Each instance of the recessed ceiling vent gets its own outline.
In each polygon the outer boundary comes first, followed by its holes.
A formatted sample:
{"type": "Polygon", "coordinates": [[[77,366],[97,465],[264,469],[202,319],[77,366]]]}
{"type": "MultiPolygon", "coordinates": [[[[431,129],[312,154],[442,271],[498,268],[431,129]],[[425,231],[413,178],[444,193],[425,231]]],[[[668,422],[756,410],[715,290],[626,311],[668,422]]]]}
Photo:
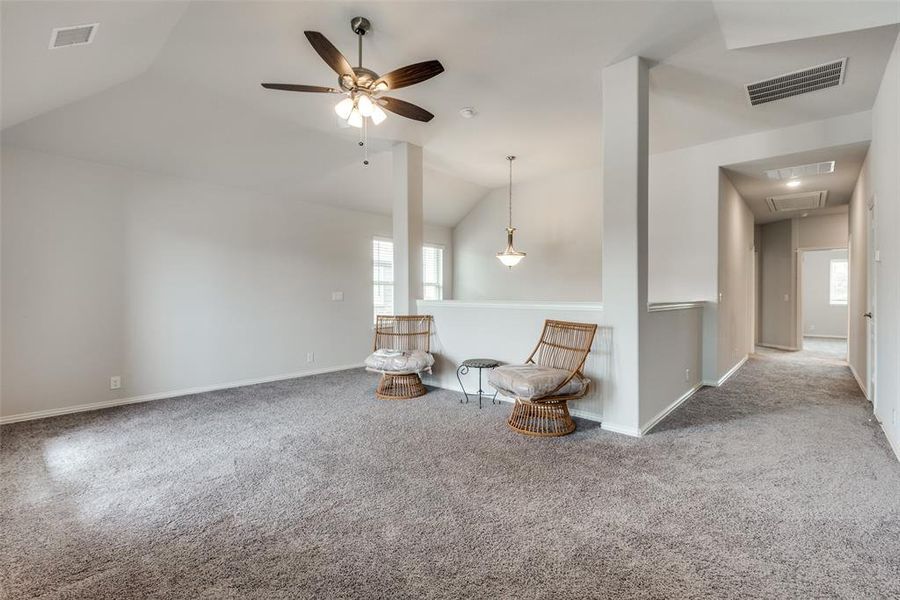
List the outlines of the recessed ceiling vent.
{"type": "Polygon", "coordinates": [[[757,105],[806,93],[837,86],[843,83],[847,57],[835,61],[782,75],[766,80],[745,85],[751,105],[757,105]]]}
{"type": "Polygon", "coordinates": [[[814,192],[803,192],[774,196],[766,198],[767,203],[771,212],[776,213],[815,209],[824,207],[827,197],[827,191],[816,191],[814,192]]]}
{"type": "Polygon", "coordinates": [[[80,25],[53,29],[51,36],[49,48],[54,49],[71,46],[88,44],[92,42],[100,23],[94,23],[92,24],[80,25]]]}
{"type": "Polygon", "coordinates": [[[824,162],[814,163],[764,171],[767,177],[771,180],[784,180],[834,173],[835,161],[826,161],[824,162]]]}

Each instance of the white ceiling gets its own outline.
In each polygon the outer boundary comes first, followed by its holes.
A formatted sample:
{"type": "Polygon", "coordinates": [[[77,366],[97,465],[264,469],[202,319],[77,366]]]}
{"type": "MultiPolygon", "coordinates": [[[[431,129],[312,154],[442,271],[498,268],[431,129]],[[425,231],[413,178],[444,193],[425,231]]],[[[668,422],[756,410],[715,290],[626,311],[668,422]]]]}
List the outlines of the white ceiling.
{"type": "MultiPolygon", "coordinates": [[[[383,213],[390,211],[390,144],[399,139],[424,145],[426,164],[426,218],[433,223],[455,225],[489,189],[506,184],[506,154],[517,154],[517,182],[600,163],[600,72],[603,66],[637,53],[651,59],[651,148],[659,151],[871,108],[897,29],[892,26],[728,51],[713,2],[190,2],[31,2],[2,2],[3,142],[94,160],[383,213]],[[370,17],[374,29],[366,38],[364,64],[379,72],[433,57],[442,61],[447,72],[418,86],[396,91],[396,97],[419,104],[438,116],[427,125],[393,116],[370,132],[373,164],[363,171],[354,131],[336,128],[332,96],[265,91],[258,84],[265,80],[334,86],[336,77],[308,45],[301,31],[320,30],[354,62],[355,40],[348,21],[358,13],[370,17]],[[742,84],[842,56],[850,56],[845,86],[753,108],[744,99],[742,84]],[[101,21],[94,44],[51,51],[46,48],[52,27],[101,21]],[[468,121],[457,113],[464,106],[476,106],[480,115],[468,121]]],[[[808,19],[827,19],[852,3],[819,3],[808,19]]],[[[809,26],[795,33],[808,36],[809,26]]]]}
{"type": "Polygon", "coordinates": [[[826,190],[828,194],[825,208],[796,212],[812,215],[845,212],[850,200],[869,146],[867,142],[828,148],[737,164],[724,167],[728,176],[751,210],[757,223],[765,223],[794,217],[798,214],[783,213],[773,214],[766,203],[766,198],[775,195],[826,190]],[[788,187],[784,181],[772,181],[765,175],[766,170],[823,162],[835,160],[835,168],[833,173],[800,178],[800,186],[788,187]]]}

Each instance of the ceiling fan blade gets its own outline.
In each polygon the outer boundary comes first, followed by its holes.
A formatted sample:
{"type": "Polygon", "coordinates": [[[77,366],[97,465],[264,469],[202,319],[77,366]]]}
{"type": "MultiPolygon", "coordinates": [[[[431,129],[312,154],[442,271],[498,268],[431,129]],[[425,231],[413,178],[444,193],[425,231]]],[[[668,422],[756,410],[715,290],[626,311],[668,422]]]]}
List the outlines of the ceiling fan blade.
{"type": "Polygon", "coordinates": [[[294,84],[262,83],[262,87],[268,89],[301,92],[324,93],[340,93],[340,90],[329,87],[294,84]]]}
{"type": "Polygon", "coordinates": [[[387,110],[404,117],[423,122],[428,122],[435,117],[433,114],[418,106],[395,98],[387,97],[380,97],[377,102],[387,110]]]}
{"type": "Polygon", "coordinates": [[[318,32],[314,31],[304,31],[305,35],[312,46],[322,58],[334,71],[340,75],[347,75],[355,80],[355,74],[350,64],[342,54],[325,36],[318,32]]]}
{"type": "Polygon", "coordinates": [[[387,84],[390,90],[394,90],[416,84],[431,78],[443,72],[444,68],[438,60],[432,60],[410,65],[392,71],[382,76],[372,86],[374,89],[379,83],[383,82],[387,84]]]}

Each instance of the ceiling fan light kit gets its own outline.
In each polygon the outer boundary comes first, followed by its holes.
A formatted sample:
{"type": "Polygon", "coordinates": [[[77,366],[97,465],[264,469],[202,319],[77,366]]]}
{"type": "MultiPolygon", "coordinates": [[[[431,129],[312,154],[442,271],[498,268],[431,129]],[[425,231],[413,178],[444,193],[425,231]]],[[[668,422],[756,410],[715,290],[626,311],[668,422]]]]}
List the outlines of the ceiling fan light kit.
{"type": "MultiPolygon", "coordinates": [[[[435,116],[421,107],[383,94],[389,91],[407,87],[427,80],[445,71],[439,61],[432,60],[405,66],[381,76],[362,65],[362,37],[371,30],[371,23],[365,17],[354,17],[351,21],[351,28],[358,37],[358,66],[353,68],[342,53],[321,33],[313,31],[304,31],[309,42],[319,55],[338,75],[338,88],[293,84],[263,83],[263,88],[286,91],[341,94],[346,96],[335,105],[334,111],[349,126],[363,130],[360,145],[367,148],[367,125],[369,120],[376,126],[386,120],[388,111],[407,118],[427,123],[435,116]]],[[[363,164],[368,165],[367,157],[363,164]]]]}
{"type": "Polygon", "coordinates": [[[509,218],[508,225],[506,229],[507,237],[507,247],[496,255],[499,261],[510,269],[518,264],[526,255],[526,253],[516,250],[514,246],[514,233],[517,229],[512,226],[512,164],[516,157],[511,155],[506,157],[509,162],[509,195],[508,212],[509,218]]]}

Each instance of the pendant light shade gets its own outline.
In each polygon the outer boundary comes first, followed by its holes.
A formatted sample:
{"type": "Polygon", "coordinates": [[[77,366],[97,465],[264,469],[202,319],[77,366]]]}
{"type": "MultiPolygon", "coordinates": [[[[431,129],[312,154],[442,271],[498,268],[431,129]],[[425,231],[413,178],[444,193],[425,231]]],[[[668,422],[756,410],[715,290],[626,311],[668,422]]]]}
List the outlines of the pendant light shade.
{"type": "Polygon", "coordinates": [[[514,233],[517,229],[512,226],[512,161],[515,160],[515,156],[506,156],[509,163],[509,218],[508,225],[506,229],[507,235],[507,247],[496,255],[499,261],[510,269],[521,261],[526,256],[526,252],[517,251],[514,246],[514,233]]]}

